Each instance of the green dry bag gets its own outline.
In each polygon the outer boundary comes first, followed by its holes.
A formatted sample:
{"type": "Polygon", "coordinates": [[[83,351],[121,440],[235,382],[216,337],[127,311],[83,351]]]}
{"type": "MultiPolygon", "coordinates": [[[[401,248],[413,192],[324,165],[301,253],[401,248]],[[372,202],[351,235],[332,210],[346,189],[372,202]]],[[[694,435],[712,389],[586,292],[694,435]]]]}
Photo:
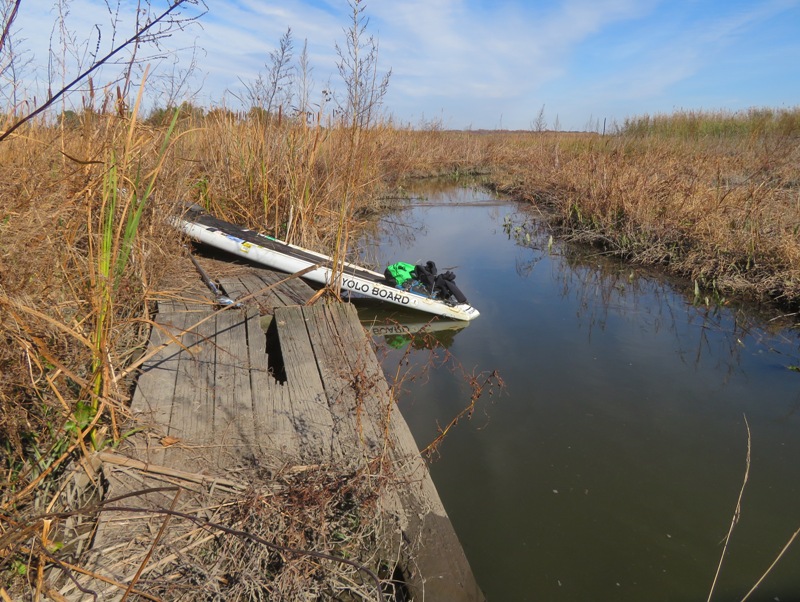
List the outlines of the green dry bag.
{"type": "Polygon", "coordinates": [[[415,265],[403,262],[398,262],[388,266],[385,271],[384,274],[389,283],[396,286],[401,286],[407,281],[414,278],[415,265]]]}

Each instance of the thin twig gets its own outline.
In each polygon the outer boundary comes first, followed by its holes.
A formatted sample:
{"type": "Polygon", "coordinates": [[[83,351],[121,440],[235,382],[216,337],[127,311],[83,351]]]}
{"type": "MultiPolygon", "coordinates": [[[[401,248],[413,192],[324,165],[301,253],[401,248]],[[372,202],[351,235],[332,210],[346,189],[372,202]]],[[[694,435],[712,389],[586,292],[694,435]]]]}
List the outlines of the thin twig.
{"type": "MultiPolygon", "coordinates": [[[[96,597],[97,593],[82,587],[71,573],[71,571],[82,574],[120,589],[126,588],[125,584],[111,578],[70,563],[57,559],[48,554],[49,560],[58,566],[71,581],[75,587],[85,594],[90,595],[94,594],[96,597]]],[[[141,590],[133,590],[133,593],[145,599],[155,602],[163,602],[157,597],[149,594],[141,590]]]]}
{"type": "Polygon", "coordinates": [[[740,602],[745,602],[750,596],[759,586],[776,565],[800,533],[800,527],[790,538],[776,558],[751,589],[740,602]]]}
{"type": "Polygon", "coordinates": [[[30,113],[16,122],[0,135],[0,143],[17,129],[51,106],[62,96],[97,69],[105,64],[115,55],[131,44],[140,41],[144,34],[150,29],[165,19],[169,14],[189,0],[176,0],[169,8],[137,32],[130,38],[121,44],[106,55],[97,61],[89,68],[80,74],[40,106],[30,113]]]}
{"type": "Polygon", "coordinates": [[[98,459],[107,463],[139,470],[143,472],[172,477],[183,480],[202,485],[212,485],[217,488],[228,489],[232,491],[241,491],[247,488],[242,483],[223,478],[188,472],[137,460],[114,452],[102,451],[97,454],[98,459]]]}
{"type": "Polygon", "coordinates": [[[723,563],[733,531],[740,518],[741,510],[741,502],[743,495],[749,476],[751,457],[751,435],[748,421],[745,414],[744,419],[747,432],[747,445],[746,468],[742,485],[729,529],[725,539],[725,543],[708,597],[707,602],[711,601],[713,594],[723,563]]]}
{"type": "MultiPolygon", "coordinates": [[[[162,537],[171,518],[171,515],[167,514],[164,518],[163,522],[147,553],[141,563],[136,573],[130,582],[120,602],[125,602],[140,577],[162,537]]],[[[170,507],[170,511],[174,510],[181,492],[179,487],[173,499],[170,507]]]]}
{"type": "Polygon", "coordinates": [[[10,30],[15,20],[21,1],[22,0],[16,0],[9,16],[6,22],[3,31],[1,36],[0,34],[0,49],[1,51],[10,33],[10,30]]]}

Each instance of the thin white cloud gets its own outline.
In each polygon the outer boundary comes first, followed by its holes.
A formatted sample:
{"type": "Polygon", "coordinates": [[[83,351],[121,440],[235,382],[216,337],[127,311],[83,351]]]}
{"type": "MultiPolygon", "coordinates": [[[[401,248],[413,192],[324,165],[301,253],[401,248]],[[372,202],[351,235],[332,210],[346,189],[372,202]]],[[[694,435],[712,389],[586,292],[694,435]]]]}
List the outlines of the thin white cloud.
{"type": "MultiPolygon", "coordinates": [[[[542,84],[563,74],[574,47],[609,23],[641,16],[652,3],[629,0],[575,0],[543,10],[520,3],[497,3],[488,10],[468,10],[470,4],[461,0],[441,0],[432,2],[402,1],[377,3],[372,6],[381,24],[381,44],[384,58],[394,69],[393,97],[404,96],[416,98],[422,103],[427,98],[442,102],[444,111],[455,114],[467,124],[473,121],[485,122],[484,116],[494,112],[489,119],[495,122],[516,103],[531,104],[530,98],[542,84]],[[470,120],[462,113],[462,106],[479,109],[470,120]]],[[[515,111],[532,111],[528,105],[515,111]]]]}
{"type": "MultiPolygon", "coordinates": [[[[719,0],[565,0],[544,3],[524,0],[367,0],[366,16],[371,20],[367,31],[379,41],[381,69],[394,71],[387,98],[388,109],[404,122],[442,114],[450,127],[527,127],[542,105],[566,127],[582,127],[591,115],[608,113],[621,118],[634,106],[682,106],[681,87],[711,72],[723,79],[743,43],[760,37],[759,56],[746,56],[756,69],[758,60],[783,61],[786,79],[773,87],[777,104],[797,101],[800,84],[796,56],[783,56],[772,50],[771,29],[783,19],[797,21],[799,0],[773,0],[750,2],[719,0]]],[[[351,17],[346,0],[208,0],[209,12],[198,26],[167,39],[165,48],[201,47],[197,82],[205,81],[201,102],[221,103],[226,90],[242,91],[242,81],[251,81],[262,71],[285,31],[291,26],[297,55],[307,38],[317,91],[329,80],[337,82],[335,42],[341,42],[351,17]]],[[[95,48],[97,25],[103,30],[102,48],[109,49],[111,15],[104,0],[70,0],[70,24],[82,53],[95,48]]],[[[16,30],[26,41],[18,46],[35,52],[37,64],[46,65],[53,1],[23,2],[16,30]]],[[[132,4],[120,10],[119,37],[131,33],[132,4]]],[[[740,87],[719,91],[718,98],[755,98],[750,90],[740,87]]],[[[784,31],[782,44],[789,49],[798,47],[784,31]]],[[[165,5],[166,0],[153,0],[154,11],[165,5]]],[[[736,74],[739,80],[747,82],[747,74],[736,74]]]]}

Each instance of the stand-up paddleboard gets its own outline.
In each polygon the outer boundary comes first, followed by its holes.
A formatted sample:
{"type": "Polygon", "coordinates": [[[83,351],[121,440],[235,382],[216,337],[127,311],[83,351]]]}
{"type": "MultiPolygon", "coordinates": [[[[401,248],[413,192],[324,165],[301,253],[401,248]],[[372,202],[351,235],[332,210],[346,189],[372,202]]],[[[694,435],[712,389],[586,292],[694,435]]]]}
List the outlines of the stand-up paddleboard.
{"type": "MultiPolygon", "coordinates": [[[[193,206],[181,217],[175,219],[175,225],[192,240],[243,257],[267,267],[292,274],[308,269],[302,278],[326,286],[334,279],[332,258],[253,231],[219,219],[206,213],[199,206],[193,206]]],[[[478,310],[465,303],[457,303],[426,294],[417,290],[407,290],[391,285],[382,274],[345,262],[341,282],[342,290],[451,319],[470,321],[479,316],[478,310]]]]}

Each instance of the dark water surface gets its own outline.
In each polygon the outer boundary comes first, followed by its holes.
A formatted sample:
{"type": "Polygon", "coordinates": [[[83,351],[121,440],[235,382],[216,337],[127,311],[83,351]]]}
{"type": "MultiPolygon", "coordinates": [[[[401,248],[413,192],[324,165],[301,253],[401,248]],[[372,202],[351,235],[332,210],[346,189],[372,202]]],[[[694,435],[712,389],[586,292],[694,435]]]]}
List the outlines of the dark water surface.
{"type": "MultiPolygon", "coordinates": [[[[447,435],[430,469],[479,582],[490,601],[543,600],[697,601],[708,596],[744,477],[750,424],[752,457],[740,518],[730,543],[713,600],[742,600],[800,525],[800,387],[798,331],[738,307],[695,304],[692,293],[634,268],[558,244],[548,250],[548,236],[527,228],[517,204],[489,203],[491,195],[479,190],[453,189],[427,194],[428,203],[385,218],[380,241],[370,252],[381,263],[434,260],[441,269],[455,269],[458,284],[482,315],[469,325],[436,333],[468,373],[498,370],[506,385],[502,394],[483,395],[471,420],[463,420],[447,435]]],[[[422,448],[437,436],[437,423],[446,424],[468,401],[470,389],[460,372],[442,366],[405,385],[400,408],[422,448]]],[[[796,541],[749,600],[800,601],[800,543],[796,541]]],[[[426,349],[410,351],[402,332],[376,332],[386,349],[385,370],[391,378],[404,356],[417,370],[431,359],[426,349]]],[[[413,327],[428,318],[399,316],[413,327]]],[[[361,310],[364,320],[371,314],[369,305],[361,310]]]]}

